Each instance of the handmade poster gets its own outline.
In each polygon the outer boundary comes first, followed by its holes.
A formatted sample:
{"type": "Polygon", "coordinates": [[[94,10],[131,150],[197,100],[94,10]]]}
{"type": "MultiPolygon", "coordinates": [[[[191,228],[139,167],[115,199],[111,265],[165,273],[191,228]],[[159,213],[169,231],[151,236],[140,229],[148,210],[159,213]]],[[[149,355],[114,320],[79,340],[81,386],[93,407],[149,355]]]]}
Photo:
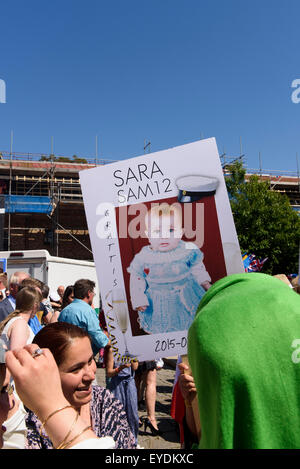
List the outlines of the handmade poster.
{"type": "Polygon", "coordinates": [[[227,275],[244,271],[237,237],[215,139],[213,138],[79,172],[91,243],[98,277],[103,309],[116,358],[125,362],[135,358],[140,361],[183,354],[187,353],[187,331],[192,322],[201,298],[214,282],[227,275]]]}

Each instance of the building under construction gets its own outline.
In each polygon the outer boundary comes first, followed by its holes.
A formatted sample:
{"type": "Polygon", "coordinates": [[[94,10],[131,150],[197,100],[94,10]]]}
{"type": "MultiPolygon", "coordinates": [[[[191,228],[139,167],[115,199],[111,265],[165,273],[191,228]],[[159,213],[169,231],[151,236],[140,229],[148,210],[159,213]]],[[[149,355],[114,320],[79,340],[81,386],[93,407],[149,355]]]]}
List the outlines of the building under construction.
{"type": "MultiPolygon", "coordinates": [[[[79,179],[79,172],[96,166],[110,163],[110,160],[91,160],[79,158],[58,157],[53,155],[31,154],[0,152],[0,198],[1,226],[3,235],[0,239],[0,250],[24,250],[47,249],[52,255],[86,260],[93,259],[79,179]]],[[[263,171],[248,170],[246,178],[252,173],[258,174],[261,179],[269,182],[270,189],[287,194],[291,204],[295,210],[300,210],[300,184],[299,175],[291,172],[282,173],[273,171],[263,171]]]]}

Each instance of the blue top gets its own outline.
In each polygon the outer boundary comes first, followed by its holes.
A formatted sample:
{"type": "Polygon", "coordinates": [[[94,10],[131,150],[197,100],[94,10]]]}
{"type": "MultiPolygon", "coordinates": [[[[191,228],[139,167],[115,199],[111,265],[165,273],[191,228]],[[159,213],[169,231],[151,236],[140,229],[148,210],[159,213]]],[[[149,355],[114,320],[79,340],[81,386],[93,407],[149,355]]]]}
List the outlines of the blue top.
{"type": "Polygon", "coordinates": [[[88,333],[92,342],[92,348],[95,355],[99,352],[99,349],[105,347],[109,340],[107,336],[102,331],[99,324],[99,320],[95,311],[89,304],[84,301],[80,299],[74,298],[74,300],[66,307],[62,310],[58,318],[58,322],[66,322],[80,327],[86,330],[88,333]]]}
{"type": "Polygon", "coordinates": [[[28,324],[30,328],[31,328],[35,335],[36,334],[42,329],[42,327],[36,315],[34,317],[29,319],[28,324]]]}

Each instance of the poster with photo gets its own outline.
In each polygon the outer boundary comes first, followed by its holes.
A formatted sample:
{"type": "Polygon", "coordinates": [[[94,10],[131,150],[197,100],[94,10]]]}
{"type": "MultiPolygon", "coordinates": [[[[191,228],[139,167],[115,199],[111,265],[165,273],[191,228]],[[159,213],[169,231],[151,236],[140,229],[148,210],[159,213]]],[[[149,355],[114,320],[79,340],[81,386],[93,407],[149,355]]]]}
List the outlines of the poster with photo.
{"type": "Polygon", "coordinates": [[[8,272],[7,271],[7,259],[5,258],[0,258],[0,273],[8,272]]]}
{"type": "Polygon", "coordinates": [[[227,275],[244,271],[241,255],[215,139],[211,138],[162,151],[87,170],[81,171],[80,178],[88,226],[100,289],[103,309],[111,338],[114,354],[118,360],[128,361],[136,357],[139,361],[184,354],[187,350],[187,331],[194,317],[200,300],[213,283],[227,275]]]}

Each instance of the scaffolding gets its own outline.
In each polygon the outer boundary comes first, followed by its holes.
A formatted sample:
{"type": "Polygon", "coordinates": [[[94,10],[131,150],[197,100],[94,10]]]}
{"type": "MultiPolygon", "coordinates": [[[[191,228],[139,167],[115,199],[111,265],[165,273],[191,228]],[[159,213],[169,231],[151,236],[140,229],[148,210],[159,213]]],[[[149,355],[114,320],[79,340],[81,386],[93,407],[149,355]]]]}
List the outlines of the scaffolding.
{"type": "MultiPolygon", "coordinates": [[[[59,234],[64,233],[77,242],[92,254],[91,250],[76,237],[72,232],[61,225],[59,215],[61,204],[83,204],[78,172],[81,169],[95,166],[95,161],[88,161],[79,158],[73,159],[66,157],[56,157],[53,153],[48,156],[42,154],[22,153],[17,154],[12,152],[0,152],[0,192],[4,201],[5,211],[8,215],[7,240],[7,248],[11,251],[11,234],[14,229],[11,225],[11,214],[45,214],[51,221],[52,228],[46,236],[56,248],[55,255],[59,256],[59,234]]],[[[97,164],[107,164],[108,160],[98,160],[97,164]]]]}

